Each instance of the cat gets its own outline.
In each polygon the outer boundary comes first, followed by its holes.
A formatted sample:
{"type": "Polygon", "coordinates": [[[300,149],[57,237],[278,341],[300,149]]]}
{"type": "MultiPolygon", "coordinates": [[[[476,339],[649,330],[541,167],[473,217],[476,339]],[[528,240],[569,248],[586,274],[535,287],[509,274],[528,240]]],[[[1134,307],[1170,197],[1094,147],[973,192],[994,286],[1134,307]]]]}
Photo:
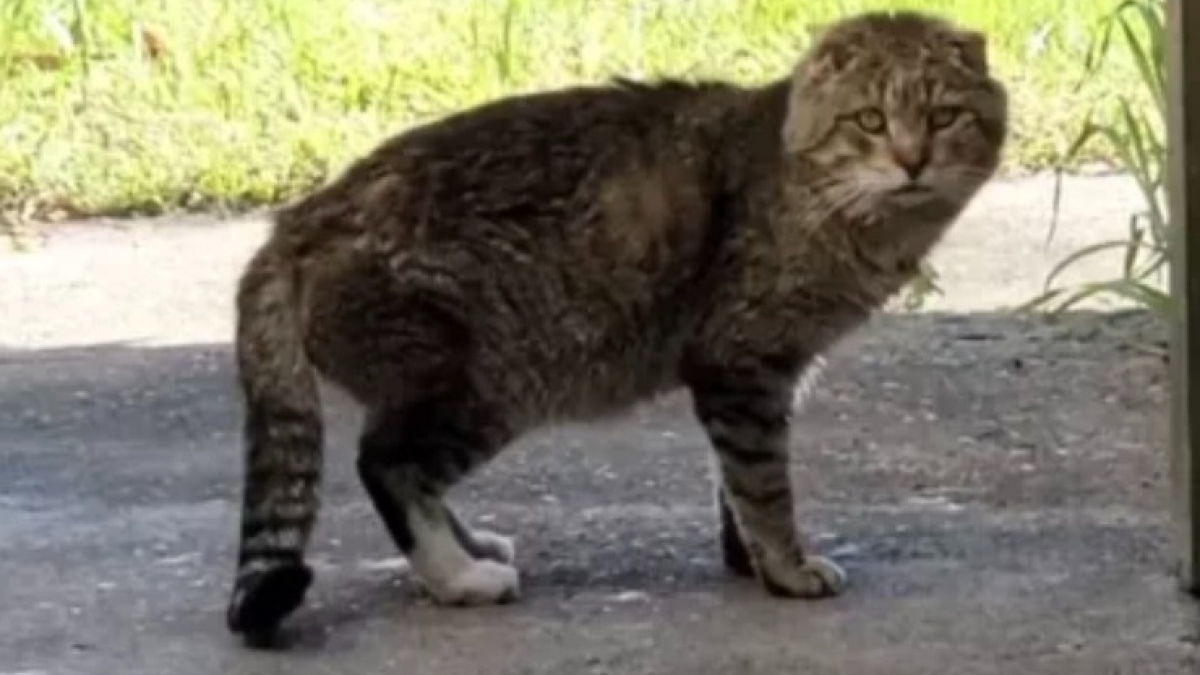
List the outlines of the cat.
{"type": "Polygon", "coordinates": [[[713,81],[608,82],[503,98],[394,135],[313,192],[275,210],[272,232],[241,273],[236,293],[236,363],[244,403],[245,479],[237,572],[226,615],[232,633],[270,634],[301,605],[314,576],[304,556],[318,512],[323,440],[318,379],[349,392],[365,409],[356,467],[365,492],[418,581],[439,604],[467,606],[516,601],[521,592],[511,539],[467,527],[443,500],[447,490],[534,427],[570,420],[595,420],[670,391],[686,390],[717,457],[716,505],[724,565],[781,598],[823,598],[843,592],[848,577],[833,561],[808,551],[794,522],[787,447],[794,390],[831,346],[862,324],[913,277],[922,261],[999,167],[1008,129],[1006,87],[990,73],[985,35],[932,14],[899,11],[860,13],[827,25],[788,75],[756,87],[713,81]]]}

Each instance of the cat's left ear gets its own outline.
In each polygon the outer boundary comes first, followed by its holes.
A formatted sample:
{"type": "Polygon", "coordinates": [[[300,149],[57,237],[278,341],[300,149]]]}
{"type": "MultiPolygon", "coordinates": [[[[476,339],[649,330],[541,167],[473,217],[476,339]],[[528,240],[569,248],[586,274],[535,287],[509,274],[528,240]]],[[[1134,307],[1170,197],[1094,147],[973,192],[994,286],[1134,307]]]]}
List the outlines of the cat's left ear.
{"type": "Polygon", "coordinates": [[[850,67],[858,56],[858,45],[835,24],[811,24],[808,26],[811,43],[794,74],[797,79],[812,82],[825,81],[850,67]]]}
{"type": "Polygon", "coordinates": [[[986,76],[989,72],[987,41],[986,35],[978,31],[963,29],[955,32],[950,38],[951,47],[960,63],[968,68],[986,76]]]}

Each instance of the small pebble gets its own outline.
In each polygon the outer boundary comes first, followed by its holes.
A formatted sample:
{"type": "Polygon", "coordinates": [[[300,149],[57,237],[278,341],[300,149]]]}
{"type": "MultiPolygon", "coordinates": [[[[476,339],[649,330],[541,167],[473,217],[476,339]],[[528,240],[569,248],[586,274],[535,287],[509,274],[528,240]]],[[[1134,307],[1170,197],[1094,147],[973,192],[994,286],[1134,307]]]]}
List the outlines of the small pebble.
{"type": "Polygon", "coordinates": [[[636,591],[624,591],[613,596],[612,601],[623,604],[642,603],[650,601],[650,596],[644,592],[636,591]]]}

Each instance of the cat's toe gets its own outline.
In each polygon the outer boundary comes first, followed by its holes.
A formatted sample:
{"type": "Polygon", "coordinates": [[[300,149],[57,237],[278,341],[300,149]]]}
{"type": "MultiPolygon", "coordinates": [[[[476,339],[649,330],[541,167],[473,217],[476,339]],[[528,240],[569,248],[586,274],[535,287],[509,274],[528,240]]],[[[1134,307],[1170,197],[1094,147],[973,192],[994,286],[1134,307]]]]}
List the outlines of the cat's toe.
{"type": "Polygon", "coordinates": [[[489,560],[476,560],[450,578],[435,580],[422,580],[422,585],[437,604],[449,606],[469,607],[486,605],[505,604],[516,601],[520,594],[519,572],[512,566],[489,560]]]}
{"type": "Polygon", "coordinates": [[[483,530],[475,530],[472,535],[480,557],[510,566],[514,561],[516,556],[515,541],[511,538],[494,532],[483,530]]]}
{"type": "Polygon", "coordinates": [[[802,563],[765,564],[761,567],[760,574],[763,584],[770,593],[779,597],[810,599],[826,598],[840,595],[846,588],[848,581],[847,575],[843,569],[831,560],[821,556],[811,555],[805,557],[802,563]]]}

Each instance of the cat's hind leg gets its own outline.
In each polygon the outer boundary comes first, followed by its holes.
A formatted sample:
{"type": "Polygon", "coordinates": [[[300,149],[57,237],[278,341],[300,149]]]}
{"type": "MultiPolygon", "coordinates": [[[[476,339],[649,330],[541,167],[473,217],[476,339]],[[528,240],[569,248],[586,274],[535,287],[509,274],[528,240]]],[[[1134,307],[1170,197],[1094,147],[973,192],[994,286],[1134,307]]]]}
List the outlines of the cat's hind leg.
{"type": "Polygon", "coordinates": [[[398,408],[373,410],[360,443],[359,474],[368,495],[400,551],[407,557],[418,581],[439,604],[471,606],[509,602],[519,598],[519,574],[511,564],[512,546],[504,537],[468,530],[444,502],[445,491],[475,468],[494,456],[505,440],[504,429],[467,396],[447,396],[398,408]]]}

